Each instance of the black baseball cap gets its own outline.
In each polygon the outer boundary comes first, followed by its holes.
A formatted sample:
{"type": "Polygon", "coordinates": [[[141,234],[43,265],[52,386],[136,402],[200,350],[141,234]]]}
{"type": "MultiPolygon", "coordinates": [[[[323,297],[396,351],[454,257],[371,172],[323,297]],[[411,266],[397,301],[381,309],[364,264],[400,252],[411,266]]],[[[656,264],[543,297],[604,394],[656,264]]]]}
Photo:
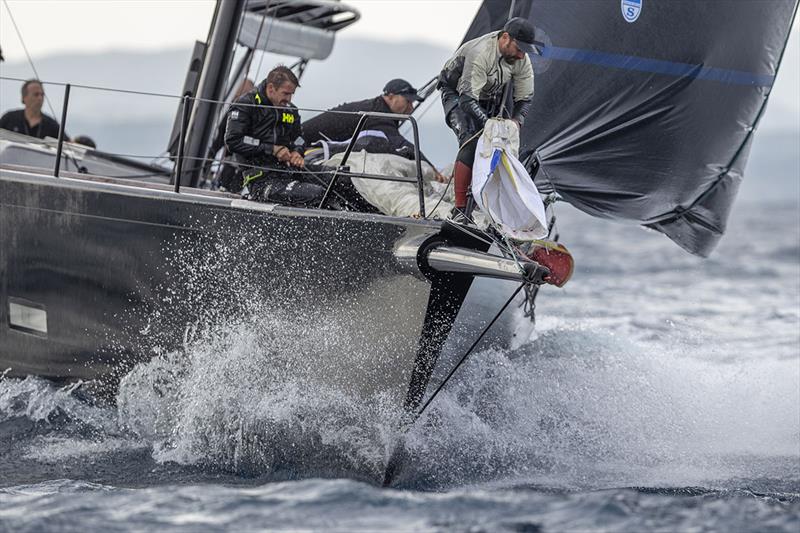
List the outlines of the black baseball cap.
{"type": "Polygon", "coordinates": [[[412,101],[422,101],[418,94],[416,89],[407,81],[403,79],[393,79],[386,84],[383,90],[384,95],[392,94],[401,95],[412,101]]]}
{"type": "Polygon", "coordinates": [[[534,44],[538,44],[535,39],[535,33],[534,26],[527,20],[521,17],[514,17],[505,24],[503,31],[507,32],[511,38],[515,40],[519,48],[527,54],[536,53],[536,49],[534,44]]]}

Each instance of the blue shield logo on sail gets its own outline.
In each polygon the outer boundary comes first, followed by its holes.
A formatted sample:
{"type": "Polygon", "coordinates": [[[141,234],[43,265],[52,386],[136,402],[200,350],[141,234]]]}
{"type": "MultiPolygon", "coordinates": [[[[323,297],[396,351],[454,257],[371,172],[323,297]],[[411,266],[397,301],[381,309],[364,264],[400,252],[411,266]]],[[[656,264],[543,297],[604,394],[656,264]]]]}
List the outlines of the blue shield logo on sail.
{"type": "Polygon", "coordinates": [[[643,0],[621,0],[621,8],[624,19],[629,23],[632,23],[636,21],[641,13],[643,0]]]}

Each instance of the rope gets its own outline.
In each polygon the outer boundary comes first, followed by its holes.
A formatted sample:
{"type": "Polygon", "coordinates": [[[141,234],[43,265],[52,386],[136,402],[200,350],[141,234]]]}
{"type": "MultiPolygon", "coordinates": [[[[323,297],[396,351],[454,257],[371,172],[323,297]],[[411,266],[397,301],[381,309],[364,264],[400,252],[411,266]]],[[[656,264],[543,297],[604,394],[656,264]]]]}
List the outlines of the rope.
{"type": "MultiPolygon", "coordinates": [[[[270,2],[269,0],[265,6],[264,13],[262,17],[256,37],[255,44],[257,47],[266,19],[266,14],[269,7],[270,2]]],[[[249,77],[253,59],[255,52],[250,55],[247,66],[245,70],[245,76],[249,77]]],[[[256,74],[261,67],[261,63],[260,62],[256,74]]],[[[263,56],[264,52],[262,51],[261,59],[263,60],[263,56]]],[[[269,36],[265,39],[268,41],[269,36]]]]}
{"type": "MultiPolygon", "coordinates": [[[[422,121],[421,120],[433,106],[437,99],[431,99],[424,103],[423,104],[424,108],[416,117],[418,121],[422,121]]],[[[407,134],[410,127],[410,122],[406,122],[400,127],[406,131],[400,133],[404,135],[407,134]],[[405,128],[408,124],[409,128],[405,128]]]]}
{"type": "Polygon", "coordinates": [[[430,212],[430,215],[426,216],[426,219],[433,215],[445,197],[454,178],[452,174],[447,183],[445,188],[436,204],[430,212]]]}
{"type": "Polygon", "coordinates": [[[525,317],[529,318],[534,325],[536,321],[535,315],[536,305],[535,299],[537,297],[540,286],[535,285],[525,287],[525,299],[521,305],[525,317]]]}
{"type": "MultiPolygon", "coordinates": [[[[337,167],[333,173],[331,177],[331,181],[332,182],[328,183],[316,173],[312,171],[306,171],[306,173],[311,175],[318,181],[320,185],[327,189],[331,184],[335,183],[340,167],[337,167]]],[[[355,209],[355,206],[343,195],[336,191],[336,189],[332,187],[330,191],[346,204],[345,205],[355,209]]],[[[321,209],[324,206],[321,204],[317,207],[321,209]]]]}
{"type": "MultiPolygon", "coordinates": [[[[262,50],[261,53],[258,66],[256,72],[255,79],[259,77],[264,59],[267,54],[267,50],[262,50]]],[[[271,20],[268,29],[267,34],[265,38],[265,49],[270,37],[271,31],[273,27],[275,19],[272,17],[270,17],[271,20]]],[[[270,1],[268,1],[265,10],[265,16],[262,20],[262,27],[264,21],[266,18],[266,11],[269,7],[270,1]]]]}
{"type": "MultiPolygon", "coordinates": [[[[454,178],[454,173],[450,178],[445,189],[442,193],[434,208],[429,212],[432,214],[434,213],[445,197],[454,178]]],[[[459,151],[469,142],[476,137],[481,134],[483,130],[480,130],[466,141],[459,146],[459,151]]],[[[465,217],[473,224],[475,224],[474,220],[469,217],[465,217]]],[[[429,218],[429,215],[424,218],[429,218]]]]}
{"type": "MultiPolygon", "coordinates": [[[[163,158],[160,154],[155,156],[151,155],[135,154],[102,151],[97,154],[102,155],[120,157],[134,159],[144,159],[157,160],[163,158]]],[[[294,168],[286,168],[276,169],[281,172],[288,174],[309,175],[318,178],[318,172],[304,169],[294,168]]],[[[183,159],[202,163],[219,161],[217,159],[205,157],[183,156],[183,159]]],[[[276,168],[247,164],[247,168],[256,170],[275,171],[276,168]]],[[[223,163],[233,166],[239,166],[241,165],[231,160],[227,160],[223,163]]],[[[157,175],[161,175],[161,173],[152,173],[154,174],[131,175],[130,177],[157,175]]],[[[342,169],[331,167],[331,172],[339,173],[342,169]]],[[[39,145],[48,146],[46,142],[38,142],[39,145]]],[[[196,170],[203,167],[197,167],[193,170],[196,170]]],[[[116,176],[119,177],[129,177],[127,176],[116,176]]],[[[165,168],[164,172],[169,172],[165,168]]]]}
{"type": "Polygon", "coordinates": [[[508,306],[520,291],[520,290],[528,284],[524,282],[517,288],[491,321],[485,328],[463,356],[429,398],[418,412],[418,416],[422,415],[428,406],[448,382],[461,365],[471,353],[492,326],[502,314],[508,306]]]}

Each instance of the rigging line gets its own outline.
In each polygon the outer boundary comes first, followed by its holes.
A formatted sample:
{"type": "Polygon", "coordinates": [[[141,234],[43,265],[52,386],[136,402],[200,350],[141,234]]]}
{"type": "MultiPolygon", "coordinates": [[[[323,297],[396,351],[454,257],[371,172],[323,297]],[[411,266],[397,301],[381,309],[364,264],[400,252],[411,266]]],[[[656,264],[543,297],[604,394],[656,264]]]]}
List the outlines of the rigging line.
{"type": "MultiPolygon", "coordinates": [[[[432,215],[436,212],[436,210],[439,206],[445,197],[453,180],[453,175],[451,175],[446,185],[446,186],[439,199],[433,208],[430,212],[432,217],[432,215]]],[[[430,218],[427,215],[426,218],[430,218]]]]}
{"type": "MultiPolygon", "coordinates": [[[[513,87],[510,78],[503,92],[503,94],[499,110],[500,118],[504,118],[503,117],[504,112],[510,114],[508,109],[507,102],[510,95],[513,100],[513,87]]],[[[516,0],[511,0],[508,14],[506,22],[510,21],[514,16],[514,12],[515,8],[516,0]]],[[[502,80],[502,67],[499,70],[502,80]]]]}
{"type": "MultiPolygon", "coordinates": [[[[259,60],[259,64],[257,69],[256,74],[260,74],[264,58],[267,53],[266,49],[271,33],[275,19],[275,17],[270,17],[270,22],[265,39],[265,44],[264,46],[265,50],[263,50],[259,60]]],[[[267,4],[265,8],[265,17],[262,21],[262,25],[266,18],[266,14],[271,4],[271,0],[268,0],[267,4]]]]}
{"type": "MultiPolygon", "coordinates": [[[[436,98],[425,101],[427,102],[423,103],[424,108],[416,117],[418,124],[421,120],[433,106],[437,99],[436,98]]],[[[405,132],[400,132],[405,136],[410,128],[410,121],[405,121],[401,128],[405,130],[405,132]]],[[[411,112],[414,113],[415,110],[411,112]]]]}
{"type": "MultiPolygon", "coordinates": [[[[155,156],[151,155],[128,154],[124,153],[101,151],[102,155],[121,157],[125,157],[133,159],[150,159],[155,161],[163,157],[162,155],[155,156]]],[[[325,173],[327,170],[312,170],[296,168],[281,168],[279,172],[289,174],[317,176],[321,173],[325,173]]],[[[188,156],[183,156],[183,159],[202,163],[215,162],[219,162],[218,159],[206,157],[188,156]]],[[[254,170],[275,171],[274,167],[251,165],[243,165],[254,170]]],[[[342,170],[338,167],[335,168],[331,167],[327,172],[338,175],[342,170]]],[[[225,161],[222,163],[239,168],[240,164],[233,161],[225,161]]],[[[384,180],[394,182],[411,183],[406,182],[391,180],[384,180]]],[[[345,172],[344,175],[347,176],[350,174],[345,172]]],[[[192,170],[204,167],[200,166],[192,170]]],[[[361,176],[352,176],[356,178],[361,176]]],[[[366,180],[371,178],[362,178],[366,180]]]]}
{"type": "Polygon", "coordinates": [[[508,306],[527,283],[523,282],[517,288],[491,321],[483,330],[467,351],[429,398],[418,412],[416,416],[421,416],[432,401],[448,382],[461,365],[472,352],[473,350],[492,326],[499,318],[508,306]]]}
{"type": "MultiPolygon", "coordinates": [[[[25,43],[20,30],[17,25],[7,0],[3,0],[3,4],[4,4],[8,13],[13,26],[23,48],[36,79],[41,81],[40,77],[25,43]]],[[[45,99],[52,114],[55,118],[56,114],[46,92],[45,93],[45,99]]],[[[20,80],[24,82],[28,80],[20,80]]]]}
{"type": "MultiPolygon", "coordinates": [[[[138,178],[159,177],[168,177],[168,174],[165,172],[153,172],[151,173],[134,174],[116,175],[112,177],[115,179],[134,179],[138,178]]],[[[193,169],[186,169],[188,173],[188,171],[194,171],[200,169],[200,167],[197,167],[193,169]]]]}
{"type": "MultiPolygon", "coordinates": [[[[454,178],[455,168],[449,179],[447,186],[443,192],[436,205],[431,213],[435,212],[436,209],[443,200],[447,192],[450,185],[454,178]]],[[[469,142],[484,130],[481,130],[463,144],[459,146],[459,151],[469,142]]],[[[435,170],[435,166],[431,164],[431,165],[435,170]]],[[[474,221],[470,219],[470,220],[474,225],[474,221]]],[[[425,218],[429,218],[427,215],[425,218]]]]}
{"type": "Polygon", "coordinates": [[[460,224],[454,222],[448,219],[449,222],[451,222],[451,226],[459,231],[488,245],[497,244],[497,242],[492,240],[492,238],[489,234],[484,231],[479,229],[476,227],[474,232],[469,230],[460,224]],[[479,232],[489,238],[480,237],[476,232],[479,232]]]}
{"type": "MultiPolygon", "coordinates": [[[[256,77],[259,77],[258,76],[261,71],[263,63],[265,56],[269,53],[265,50],[263,50],[260,56],[258,67],[256,71],[256,77]]],[[[272,24],[270,24],[270,30],[267,35],[267,41],[269,37],[269,34],[271,31],[272,24]]],[[[266,42],[265,45],[266,47],[266,42]]]]}
{"type": "MultiPolygon", "coordinates": [[[[365,114],[369,114],[371,112],[357,111],[350,111],[309,108],[297,107],[297,111],[305,111],[319,113],[328,113],[344,115],[356,115],[360,116],[365,114]]],[[[258,108],[282,110],[286,110],[287,106],[280,106],[261,104],[236,103],[237,106],[244,107],[258,108]]],[[[189,97],[189,99],[199,102],[214,103],[225,103],[225,100],[217,100],[195,97],[189,97]]],[[[0,79],[11,79],[1,77],[0,79]]]]}
{"type": "MultiPolygon", "coordinates": [[[[257,33],[255,41],[255,46],[257,46],[259,42],[260,38],[266,18],[266,14],[269,7],[270,1],[268,1],[264,8],[264,14],[257,33]]],[[[252,48],[253,52],[248,59],[247,66],[245,70],[245,75],[246,77],[250,76],[250,72],[253,58],[255,53],[255,48],[252,48]]]]}
{"type": "MultiPolygon", "coordinates": [[[[490,223],[486,230],[479,230],[490,240],[481,239],[467,230],[459,223],[453,223],[453,226],[468,234],[472,235],[485,243],[491,244],[495,244],[502,253],[514,256],[516,255],[513,249],[506,246],[505,242],[495,237],[492,233],[487,230],[493,227],[491,217],[489,215],[490,223]]],[[[477,224],[473,218],[465,215],[466,220],[472,224],[478,230],[477,224]]]]}

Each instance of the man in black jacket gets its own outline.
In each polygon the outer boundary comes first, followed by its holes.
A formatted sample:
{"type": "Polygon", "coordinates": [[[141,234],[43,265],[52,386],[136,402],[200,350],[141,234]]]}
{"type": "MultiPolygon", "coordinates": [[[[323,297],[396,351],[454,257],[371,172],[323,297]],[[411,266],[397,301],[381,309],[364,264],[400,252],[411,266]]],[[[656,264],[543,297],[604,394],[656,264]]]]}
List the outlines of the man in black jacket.
{"type": "Polygon", "coordinates": [[[290,102],[299,83],[291,69],[279,65],[252,91],[241,96],[232,106],[228,119],[225,136],[225,145],[241,168],[245,195],[254,200],[294,205],[308,205],[320,201],[326,191],[321,185],[311,182],[304,170],[304,160],[302,155],[301,120],[297,108],[290,102]]]}
{"type": "MultiPolygon", "coordinates": [[[[416,90],[408,81],[401,79],[393,79],[386,84],[382,94],[376,97],[359,101],[345,103],[326,111],[303,124],[303,136],[308,144],[321,141],[347,142],[353,137],[358,122],[361,116],[358,112],[374,112],[404,114],[410,114],[413,110],[413,102],[421,100],[416,90]]],[[[366,122],[355,148],[375,153],[390,153],[414,160],[414,144],[408,141],[399,131],[401,120],[384,117],[369,117],[366,122]]],[[[437,172],[437,179],[441,181],[447,180],[437,172]]],[[[422,155],[423,160],[428,160],[422,155]]]]}
{"type": "Polygon", "coordinates": [[[24,82],[21,91],[24,108],[7,112],[0,119],[0,128],[6,129],[41,139],[48,137],[58,138],[60,125],[52,118],[42,112],[45,93],[41,82],[36,79],[31,79],[24,82]]]}
{"type": "MultiPolygon", "coordinates": [[[[309,144],[320,140],[347,141],[352,138],[360,117],[359,112],[373,112],[407,114],[413,110],[413,102],[420,99],[415,88],[405,80],[395,79],[387,83],[382,94],[374,98],[341,104],[313,118],[305,123],[303,128],[304,137],[309,144]]],[[[367,120],[364,130],[380,131],[388,138],[396,149],[402,146],[411,146],[413,155],[413,144],[409,143],[399,132],[400,122],[395,119],[379,117],[372,117],[367,120]]]]}

